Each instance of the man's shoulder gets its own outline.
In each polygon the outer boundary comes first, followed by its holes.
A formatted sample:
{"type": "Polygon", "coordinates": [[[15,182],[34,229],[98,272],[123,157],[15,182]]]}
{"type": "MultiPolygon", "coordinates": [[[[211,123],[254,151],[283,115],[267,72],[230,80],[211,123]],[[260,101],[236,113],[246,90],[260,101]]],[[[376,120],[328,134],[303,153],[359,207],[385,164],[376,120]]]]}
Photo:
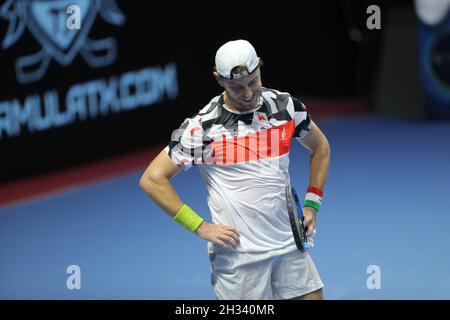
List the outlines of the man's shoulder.
{"type": "Polygon", "coordinates": [[[298,97],[293,95],[288,92],[281,91],[276,89],[262,87],[262,95],[265,100],[269,100],[274,101],[279,111],[286,109],[286,107],[292,103],[294,106],[296,111],[301,111],[306,110],[305,106],[302,101],[298,97]]]}
{"type": "Polygon", "coordinates": [[[287,96],[292,97],[292,95],[288,92],[287,92],[272,88],[262,87],[261,90],[262,94],[269,95],[273,95],[278,97],[279,96],[283,97],[287,96]]]}
{"type": "Polygon", "coordinates": [[[222,94],[214,97],[205,105],[195,113],[191,116],[185,119],[184,124],[190,123],[191,126],[198,127],[204,129],[211,125],[213,123],[220,117],[222,108],[223,100],[222,94]]]}
{"type": "Polygon", "coordinates": [[[289,93],[269,88],[262,88],[261,93],[267,110],[269,110],[271,114],[282,113],[286,112],[288,108],[289,110],[296,104],[298,100],[289,93]]]}
{"type": "Polygon", "coordinates": [[[213,113],[219,109],[223,102],[222,94],[217,96],[216,96],[209,101],[206,105],[201,108],[197,114],[197,115],[201,115],[205,116],[209,114],[213,113]]]}

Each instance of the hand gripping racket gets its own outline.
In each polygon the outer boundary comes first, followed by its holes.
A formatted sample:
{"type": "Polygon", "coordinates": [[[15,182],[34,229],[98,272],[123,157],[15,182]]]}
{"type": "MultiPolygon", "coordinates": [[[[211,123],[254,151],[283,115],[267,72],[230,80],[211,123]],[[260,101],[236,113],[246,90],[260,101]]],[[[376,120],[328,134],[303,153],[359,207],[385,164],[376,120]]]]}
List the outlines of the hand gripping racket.
{"type": "Polygon", "coordinates": [[[299,200],[296,192],[294,188],[289,186],[286,186],[285,190],[287,205],[291,227],[297,248],[302,252],[308,249],[308,244],[306,232],[303,221],[304,218],[299,204],[299,200]]]}

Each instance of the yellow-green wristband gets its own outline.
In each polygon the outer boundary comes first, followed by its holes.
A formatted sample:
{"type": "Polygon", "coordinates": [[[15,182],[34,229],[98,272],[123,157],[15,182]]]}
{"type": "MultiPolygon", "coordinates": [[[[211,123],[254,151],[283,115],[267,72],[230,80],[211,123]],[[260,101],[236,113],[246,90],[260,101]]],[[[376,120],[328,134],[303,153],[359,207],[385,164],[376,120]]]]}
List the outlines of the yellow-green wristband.
{"type": "Polygon", "coordinates": [[[194,212],[190,207],[185,204],[184,204],[180,210],[178,212],[174,218],[175,221],[187,229],[192,232],[195,232],[200,225],[203,221],[203,219],[194,212]]]}

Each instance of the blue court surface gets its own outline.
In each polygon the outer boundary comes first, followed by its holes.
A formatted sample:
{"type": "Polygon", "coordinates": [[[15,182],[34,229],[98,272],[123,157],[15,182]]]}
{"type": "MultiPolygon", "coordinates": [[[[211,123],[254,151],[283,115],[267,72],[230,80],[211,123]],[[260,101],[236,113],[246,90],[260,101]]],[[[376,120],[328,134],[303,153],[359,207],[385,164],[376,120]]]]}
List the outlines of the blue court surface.
{"type": "MultiPolygon", "coordinates": [[[[450,299],[450,122],[416,122],[365,117],[352,118],[323,120],[318,123],[332,144],[332,159],[321,212],[318,217],[317,233],[311,254],[325,283],[325,299],[450,299]],[[379,288],[369,289],[367,283],[374,277],[373,270],[379,267],[379,288]]],[[[170,220],[138,186],[142,170],[30,201],[0,208],[0,299],[216,299],[209,281],[209,263],[205,242],[170,220]],[[69,265],[79,265],[81,289],[69,290],[65,284],[70,275],[65,271],[69,265]]],[[[175,177],[173,182],[181,198],[204,217],[210,217],[206,202],[206,190],[198,170],[194,168],[175,177]]],[[[308,180],[309,156],[306,149],[295,141],[290,155],[292,180],[298,190],[306,189],[308,180]]]]}

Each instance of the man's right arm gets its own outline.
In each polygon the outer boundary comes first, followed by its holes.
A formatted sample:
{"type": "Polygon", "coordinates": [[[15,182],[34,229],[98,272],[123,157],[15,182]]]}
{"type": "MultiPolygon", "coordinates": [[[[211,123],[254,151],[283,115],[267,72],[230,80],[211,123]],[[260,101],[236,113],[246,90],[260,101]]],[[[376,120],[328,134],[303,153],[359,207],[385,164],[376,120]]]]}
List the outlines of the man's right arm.
{"type": "MultiPolygon", "coordinates": [[[[182,170],[181,168],[176,165],[168,155],[165,150],[162,150],[157,157],[153,160],[145,171],[140,180],[140,186],[160,207],[164,211],[173,218],[175,217],[184,204],[179,197],[169,180],[182,170]]],[[[235,228],[231,226],[218,224],[211,224],[203,221],[196,231],[197,234],[204,239],[226,247],[230,245],[235,246],[239,244],[239,235],[235,228]]]]}
{"type": "Polygon", "coordinates": [[[145,171],[140,180],[140,187],[149,194],[152,199],[168,214],[173,218],[181,208],[183,204],[169,180],[182,170],[182,169],[173,162],[168,155],[165,150],[162,150],[157,157],[153,160],[145,171]]]}

